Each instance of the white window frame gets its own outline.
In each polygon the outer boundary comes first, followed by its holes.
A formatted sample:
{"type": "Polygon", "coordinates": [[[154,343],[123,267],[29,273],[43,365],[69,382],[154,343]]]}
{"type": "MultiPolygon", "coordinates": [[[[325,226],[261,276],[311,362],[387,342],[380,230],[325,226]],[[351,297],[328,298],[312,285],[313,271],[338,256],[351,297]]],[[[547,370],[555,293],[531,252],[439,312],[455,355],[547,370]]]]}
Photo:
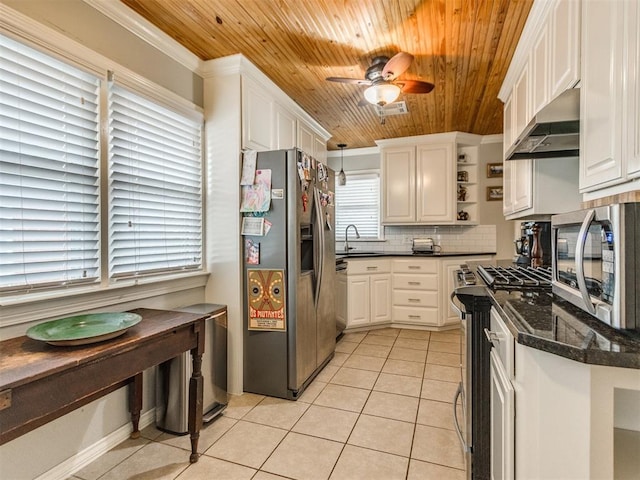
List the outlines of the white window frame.
{"type": "Polygon", "coordinates": [[[336,241],[345,241],[345,232],[343,226],[353,223],[358,227],[359,220],[351,217],[345,222],[341,218],[344,214],[340,214],[340,205],[339,190],[344,189],[348,189],[351,182],[359,178],[368,177],[377,177],[377,183],[376,205],[377,209],[377,232],[376,236],[366,236],[366,229],[362,227],[360,232],[361,238],[358,240],[365,241],[378,241],[383,240],[382,233],[380,207],[380,193],[381,183],[379,170],[355,170],[346,172],[347,178],[346,186],[339,186],[336,181],[336,241]],[[338,221],[340,217],[340,221],[341,227],[338,227],[338,221]]]}
{"type": "MultiPolygon", "coordinates": [[[[97,285],[19,295],[0,297],[0,328],[9,335],[23,334],[24,328],[21,324],[51,318],[56,318],[81,311],[97,311],[117,305],[140,306],[146,299],[163,297],[175,293],[188,291],[206,286],[208,276],[207,270],[142,278],[134,278],[127,282],[109,283],[105,274],[108,270],[103,257],[101,266],[102,274],[101,282],[97,285]]],[[[8,13],[0,16],[0,33],[59,59],[100,76],[105,76],[107,71],[115,71],[123,83],[142,92],[149,97],[161,100],[164,104],[190,114],[203,116],[203,109],[171,91],[148,80],[55,30],[0,4],[0,13],[8,13]]],[[[148,304],[161,309],[165,299],[148,304]]],[[[105,202],[106,187],[102,181],[102,202],[105,202]]],[[[207,257],[204,248],[206,241],[203,237],[203,259],[207,257]]],[[[106,242],[106,232],[102,231],[102,243],[106,242]]],[[[205,173],[203,168],[203,181],[205,173]]]]}

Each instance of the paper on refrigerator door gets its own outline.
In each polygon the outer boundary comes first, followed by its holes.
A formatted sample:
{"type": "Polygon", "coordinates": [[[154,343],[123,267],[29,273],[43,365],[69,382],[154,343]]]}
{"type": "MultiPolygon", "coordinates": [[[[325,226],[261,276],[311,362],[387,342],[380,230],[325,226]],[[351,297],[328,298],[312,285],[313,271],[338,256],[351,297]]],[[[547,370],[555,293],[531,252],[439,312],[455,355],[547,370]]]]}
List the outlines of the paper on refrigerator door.
{"type": "Polygon", "coordinates": [[[257,152],[253,150],[247,150],[243,152],[243,161],[242,172],[241,176],[240,185],[251,185],[254,183],[254,179],[256,170],[257,152]]]}
{"type": "Polygon", "coordinates": [[[242,200],[240,212],[264,212],[269,211],[271,199],[271,178],[272,172],[269,168],[265,170],[256,170],[254,182],[252,185],[243,185],[241,189],[242,200]]]}

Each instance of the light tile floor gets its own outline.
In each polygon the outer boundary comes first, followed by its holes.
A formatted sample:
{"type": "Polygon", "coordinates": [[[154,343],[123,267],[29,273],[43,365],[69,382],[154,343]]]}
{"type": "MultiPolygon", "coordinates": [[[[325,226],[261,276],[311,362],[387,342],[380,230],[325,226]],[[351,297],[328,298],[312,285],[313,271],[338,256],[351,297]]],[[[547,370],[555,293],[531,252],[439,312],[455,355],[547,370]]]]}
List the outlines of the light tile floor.
{"type": "Polygon", "coordinates": [[[200,458],[196,464],[188,464],[189,436],[172,436],[150,427],[142,432],[142,438],[125,441],[71,477],[84,480],[161,479],[195,480],[204,479],[238,480],[242,479],[265,480],[287,479],[308,480],[366,479],[371,480],[413,479],[463,480],[465,476],[463,458],[452,420],[452,402],[460,375],[459,332],[430,332],[406,329],[387,328],[368,332],[346,334],[338,342],[335,356],[296,402],[247,393],[232,397],[223,415],[203,428],[199,442],[200,458]]]}

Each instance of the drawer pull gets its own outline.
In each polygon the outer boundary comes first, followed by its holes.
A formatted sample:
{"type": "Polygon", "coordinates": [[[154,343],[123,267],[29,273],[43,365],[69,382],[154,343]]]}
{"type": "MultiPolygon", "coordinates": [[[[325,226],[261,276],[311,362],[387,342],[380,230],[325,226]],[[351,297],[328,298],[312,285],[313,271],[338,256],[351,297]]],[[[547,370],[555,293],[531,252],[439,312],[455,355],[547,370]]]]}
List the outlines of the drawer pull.
{"type": "Polygon", "coordinates": [[[410,285],[420,285],[421,283],[422,282],[411,281],[407,283],[410,285]]]}
{"type": "Polygon", "coordinates": [[[419,270],[422,268],[419,266],[413,265],[409,265],[408,268],[414,270],[419,270]]]}
{"type": "Polygon", "coordinates": [[[484,328],[484,332],[487,339],[494,347],[495,347],[499,346],[497,345],[500,341],[499,335],[496,333],[491,331],[486,328],[484,328]]]}
{"type": "Polygon", "coordinates": [[[410,302],[414,302],[419,303],[420,301],[420,299],[413,298],[409,298],[408,301],[410,302]]]}
{"type": "Polygon", "coordinates": [[[408,318],[415,319],[421,319],[421,316],[419,315],[408,315],[408,318]]]}
{"type": "Polygon", "coordinates": [[[367,266],[367,270],[376,270],[379,268],[376,266],[367,266]]]}

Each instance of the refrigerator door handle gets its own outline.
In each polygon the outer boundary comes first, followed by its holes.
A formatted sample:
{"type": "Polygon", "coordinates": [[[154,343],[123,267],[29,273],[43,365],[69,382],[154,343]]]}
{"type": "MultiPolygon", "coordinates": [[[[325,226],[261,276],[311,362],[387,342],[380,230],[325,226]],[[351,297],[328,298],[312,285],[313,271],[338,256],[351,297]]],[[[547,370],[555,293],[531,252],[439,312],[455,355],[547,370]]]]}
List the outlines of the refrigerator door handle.
{"type": "Polygon", "coordinates": [[[325,243],[321,204],[320,200],[320,196],[317,188],[314,188],[314,198],[316,217],[315,215],[317,238],[318,244],[316,249],[317,253],[315,257],[316,263],[315,267],[316,273],[316,280],[315,303],[316,307],[319,303],[319,299],[323,274],[324,254],[325,243]]]}

